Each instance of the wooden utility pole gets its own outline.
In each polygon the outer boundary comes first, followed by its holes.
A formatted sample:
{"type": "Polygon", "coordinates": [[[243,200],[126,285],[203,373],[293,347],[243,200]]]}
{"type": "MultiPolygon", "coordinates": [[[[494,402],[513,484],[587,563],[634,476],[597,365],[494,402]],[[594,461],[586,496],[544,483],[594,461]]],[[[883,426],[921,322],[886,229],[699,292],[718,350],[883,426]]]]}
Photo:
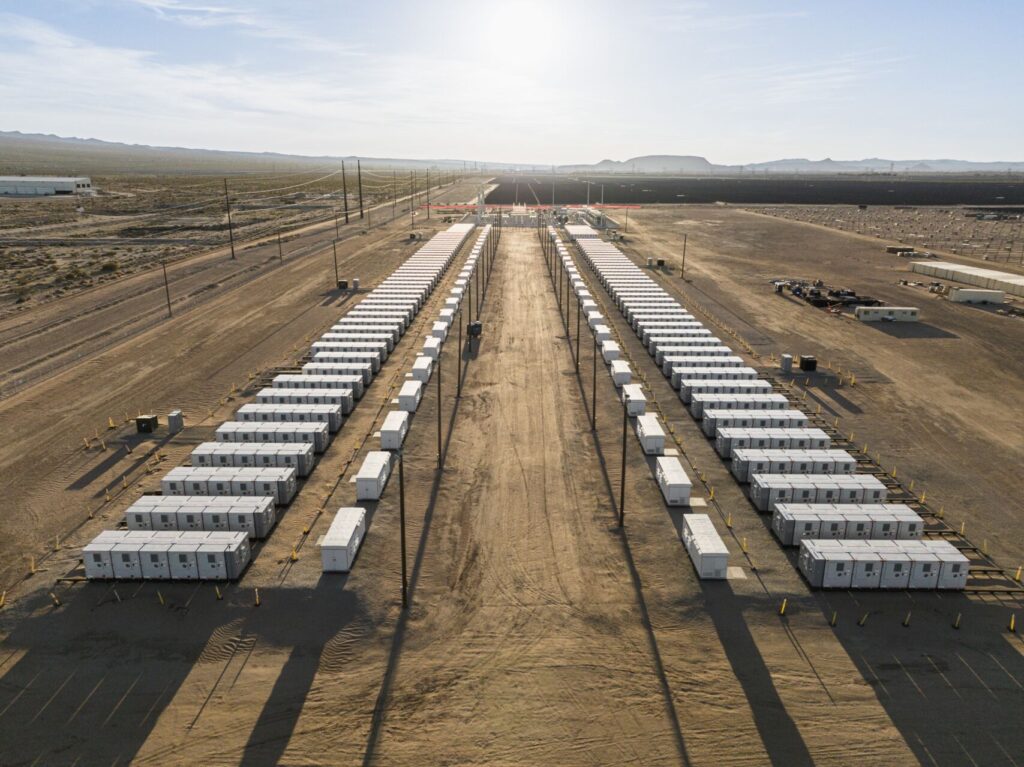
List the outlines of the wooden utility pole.
{"type": "Polygon", "coordinates": [[[415,227],[414,213],[415,205],[415,171],[410,171],[410,199],[409,203],[410,217],[410,223],[411,229],[415,227]]]}
{"type": "Polygon", "coordinates": [[[688,235],[684,232],[684,240],[682,258],[680,277],[684,279],[685,270],[685,266],[687,245],[687,241],[688,235]]]}
{"type": "Polygon", "coordinates": [[[166,267],[166,262],[162,260],[161,263],[165,284],[165,292],[169,318],[173,317],[167,272],[166,267]]]}
{"type": "Polygon", "coordinates": [[[342,161],[343,191],[345,223],[349,224],[349,209],[348,204],[347,181],[344,161],[342,161]]]}
{"type": "Polygon", "coordinates": [[[400,533],[402,568],[402,603],[403,609],[408,608],[408,586],[406,557],[406,540],[405,507],[404,474],[404,459],[402,449],[398,449],[398,454],[399,468],[400,520],[400,533]]]}
{"type": "Polygon", "coordinates": [[[361,162],[357,157],[357,171],[358,187],[359,203],[360,219],[364,219],[364,213],[363,192],[361,176],[361,162]]]}
{"type": "Polygon", "coordinates": [[[227,180],[225,177],[224,182],[224,188],[225,202],[227,214],[229,237],[232,261],[236,259],[233,235],[233,228],[230,203],[228,193],[227,180]]]}
{"type": "Polygon", "coordinates": [[[336,240],[332,244],[334,264],[335,278],[335,287],[337,288],[340,279],[338,267],[336,245],[336,240]]]}

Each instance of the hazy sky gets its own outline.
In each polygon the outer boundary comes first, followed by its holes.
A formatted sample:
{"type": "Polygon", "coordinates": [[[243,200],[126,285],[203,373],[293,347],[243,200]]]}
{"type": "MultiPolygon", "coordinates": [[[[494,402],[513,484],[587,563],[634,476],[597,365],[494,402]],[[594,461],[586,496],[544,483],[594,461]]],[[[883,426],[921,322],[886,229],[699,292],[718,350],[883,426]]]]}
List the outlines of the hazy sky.
{"type": "Polygon", "coordinates": [[[744,163],[787,157],[1024,160],[1024,70],[1021,48],[1024,2],[907,1],[791,2],[681,2],[576,0],[360,0],[0,0],[0,129],[89,137],[134,143],[293,153],[463,159],[540,163],[589,162],[648,154],[698,154],[720,163],[744,163]]]}

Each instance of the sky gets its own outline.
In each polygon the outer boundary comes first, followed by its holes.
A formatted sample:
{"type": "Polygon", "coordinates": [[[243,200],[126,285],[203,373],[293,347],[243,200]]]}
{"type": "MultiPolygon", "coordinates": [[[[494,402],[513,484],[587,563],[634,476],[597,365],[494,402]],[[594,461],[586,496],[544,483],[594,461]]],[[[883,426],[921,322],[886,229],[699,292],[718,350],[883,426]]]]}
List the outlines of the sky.
{"type": "Polygon", "coordinates": [[[0,129],[144,144],[313,155],[343,155],[552,164],[622,160],[645,154],[694,154],[718,163],[741,164],[783,158],[1024,160],[1024,73],[1020,49],[1024,2],[932,0],[789,1],[531,0],[109,0],[0,0],[0,129]]]}

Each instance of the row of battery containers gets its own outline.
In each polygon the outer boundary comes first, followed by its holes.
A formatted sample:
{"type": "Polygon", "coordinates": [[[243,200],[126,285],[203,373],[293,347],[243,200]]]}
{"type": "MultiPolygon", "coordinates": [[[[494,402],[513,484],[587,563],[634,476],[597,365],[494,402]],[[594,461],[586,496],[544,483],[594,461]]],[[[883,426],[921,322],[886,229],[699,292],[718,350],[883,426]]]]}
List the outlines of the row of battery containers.
{"type": "Polygon", "coordinates": [[[216,442],[229,443],[311,443],[315,453],[323,453],[328,447],[331,436],[327,423],[258,423],[234,421],[223,422],[215,431],[216,442]]]}
{"type": "Polygon", "coordinates": [[[250,562],[252,556],[247,532],[153,531],[117,531],[103,531],[82,549],[85,576],[91,580],[237,580],[250,562]]]}
{"type": "Polygon", "coordinates": [[[805,539],[800,542],[798,567],[811,586],[818,588],[839,589],[924,589],[961,590],[965,588],[969,570],[969,559],[949,541],[909,540],[819,540],[805,539]]]}
{"type": "Polygon", "coordinates": [[[885,539],[904,540],[920,539],[924,531],[924,522],[914,510],[904,504],[794,504],[782,503],[776,505],[772,518],[772,529],[778,539],[786,546],[798,546],[803,539],[866,539],[881,540],[885,539]]]}
{"type": "Polygon", "coordinates": [[[845,504],[868,503],[884,503],[887,499],[887,488],[877,477],[870,475],[754,474],[750,477],[749,495],[755,507],[762,512],[773,512],[779,503],[832,503],[845,504]]]}
{"type": "Polygon", "coordinates": [[[610,339],[610,332],[597,311],[597,306],[554,229],[549,227],[549,236],[556,249],[569,276],[575,291],[582,303],[581,311],[588,310],[588,321],[595,332],[598,342],[602,344],[602,353],[609,366],[613,381],[621,390],[621,399],[628,415],[635,418],[634,428],[642,449],[646,455],[658,456],[655,462],[655,478],[667,504],[671,506],[689,506],[693,484],[675,455],[665,455],[665,432],[656,414],[646,412],[646,399],[641,385],[630,383],[631,372],[627,363],[619,358],[620,350],[617,343],[610,339]],[[617,371],[616,365],[623,366],[617,371]]]}
{"type": "Polygon", "coordinates": [[[124,520],[128,530],[230,531],[247,533],[250,538],[259,539],[266,538],[276,523],[277,519],[275,503],[273,497],[217,496],[175,496],[147,495],[139,499],[126,510],[124,520]]]}
{"type": "Polygon", "coordinates": [[[857,470],[857,459],[844,450],[768,449],[741,448],[732,450],[731,472],[736,479],[742,483],[747,482],[752,475],[757,474],[851,475],[857,470]]]}
{"type": "Polygon", "coordinates": [[[222,467],[295,468],[299,477],[307,477],[315,465],[315,456],[312,443],[257,443],[205,442],[197,446],[192,452],[190,458],[193,467],[222,467]]]}
{"type": "Polygon", "coordinates": [[[230,496],[269,496],[279,505],[288,505],[297,491],[297,471],[293,468],[177,467],[168,472],[161,481],[161,490],[164,495],[171,496],[207,495],[230,496]]]}
{"type": "Polygon", "coordinates": [[[235,420],[243,422],[269,423],[271,422],[326,423],[331,433],[339,431],[342,425],[343,417],[341,405],[327,404],[282,404],[248,403],[236,409],[235,420]]]}

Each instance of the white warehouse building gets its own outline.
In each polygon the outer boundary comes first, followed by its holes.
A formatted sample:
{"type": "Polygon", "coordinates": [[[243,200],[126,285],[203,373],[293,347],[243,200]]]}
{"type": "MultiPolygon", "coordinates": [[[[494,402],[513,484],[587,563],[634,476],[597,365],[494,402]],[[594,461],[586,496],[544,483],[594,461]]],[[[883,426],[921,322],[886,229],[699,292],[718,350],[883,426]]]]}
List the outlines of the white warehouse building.
{"type": "Polygon", "coordinates": [[[93,194],[93,188],[89,177],[14,176],[0,176],[0,196],[44,196],[86,194],[93,194]]]}

